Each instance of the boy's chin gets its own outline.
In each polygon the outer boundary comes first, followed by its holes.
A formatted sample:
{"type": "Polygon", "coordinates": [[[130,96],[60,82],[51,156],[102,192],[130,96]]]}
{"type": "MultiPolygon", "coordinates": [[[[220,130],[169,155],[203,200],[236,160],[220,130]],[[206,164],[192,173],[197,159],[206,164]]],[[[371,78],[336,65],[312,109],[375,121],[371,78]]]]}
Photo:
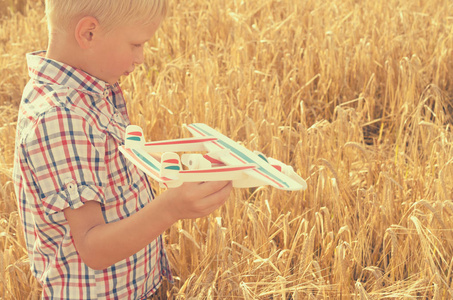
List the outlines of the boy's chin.
{"type": "Polygon", "coordinates": [[[104,80],[104,81],[110,85],[114,85],[115,84],[119,81],[120,77],[116,77],[118,78],[111,78],[104,80]]]}

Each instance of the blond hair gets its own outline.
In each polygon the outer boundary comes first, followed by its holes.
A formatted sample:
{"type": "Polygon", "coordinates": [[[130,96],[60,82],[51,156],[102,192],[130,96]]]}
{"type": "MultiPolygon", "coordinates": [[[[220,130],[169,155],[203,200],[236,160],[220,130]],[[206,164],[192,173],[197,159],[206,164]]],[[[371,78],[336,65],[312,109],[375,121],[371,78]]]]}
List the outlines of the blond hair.
{"type": "Polygon", "coordinates": [[[101,26],[108,31],[116,27],[136,22],[140,22],[147,25],[160,16],[164,17],[167,12],[167,0],[74,0],[46,0],[46,14],[50,31],[62,30],[66,30],[70,28],[71,22],[75,22],[79,18],[87,16],[95,17],[101,26]]]}

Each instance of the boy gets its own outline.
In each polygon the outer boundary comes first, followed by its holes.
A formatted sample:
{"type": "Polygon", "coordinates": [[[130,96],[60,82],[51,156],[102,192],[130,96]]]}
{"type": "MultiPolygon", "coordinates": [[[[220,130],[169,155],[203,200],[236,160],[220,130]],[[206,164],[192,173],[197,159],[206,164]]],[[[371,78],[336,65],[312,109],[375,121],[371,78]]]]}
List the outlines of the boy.
{"type": "Polygon", "coordinates": [[[166,14],[167,4],[164,0],[46,0],[46,12],[49,24],[49,43],[47,51],[28,54],[27,59],[31,79],[24,90],[17,126],[14,178],[18,203],[33,273],[42,285],[44,299],[144,299],[153,294],[160,285],[163,277],[172,280],[167,258],[162,242],[161,234],[179,219],[205,216],[221,206],[227,199],[232,189],[231,182],[189,183],[175,189],[170,189],[155,198],[145,175],[122,156],[117,149],[122,143],[129,120],[122,92],[117,82],[120,76],[130,74],[143,60],[143,46],[154,34],[166,14]]]}

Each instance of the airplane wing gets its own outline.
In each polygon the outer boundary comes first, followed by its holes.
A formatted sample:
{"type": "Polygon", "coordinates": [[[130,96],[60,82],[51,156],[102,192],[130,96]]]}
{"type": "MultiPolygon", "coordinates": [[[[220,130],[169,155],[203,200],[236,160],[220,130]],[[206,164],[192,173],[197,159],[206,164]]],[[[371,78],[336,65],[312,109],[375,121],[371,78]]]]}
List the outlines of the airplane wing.
{"type": "Polygon", "coordinates": [[[246,165],[242,164],[238,166],[231,166],[217,167],[213,168],[209,165],[204,168],[191,169],[187,170],[183,170],[181,165],[180,156],[174,152],[166,152],[162,154],[161,162],[160,176],[164,178],[169,178],[172,180],[163,182],[164,186],[171,188],[180,186],[184,182],[196,182],[213,181],[236,180],[242,179],[245,177],[244,170],[256,169],[256,165],[246,165]]]}
{"type": "Polygon", "coordinates": [[[244,171],[250,176],[245,180],[234,181],[234,186],[239,187],[253,187],[268,184],[283,190],[299,190],[307,188],[307,184],[301,177],[294,173],[298,178],[295,180],[279,171],[256,154],[235,142],[207,125],[200,123],[187,125],[188,130],[196,137],[217,137],[216,141],[209,142],[204,145],[211,153],[220,153],[218,157],[213,158],[218,159],[228,165],[249,164],[254,164],[258,168],[244,171]]]}
{"type": "Polygon", "coordinates": [[[182,170],[180,156],[173,152],[169,152],[168,150],[184,149],[178,151],[197,151],[208,151],[203,145],[217,140],[217,138],[210,137],[206,138],[193,138],[145,143],[142,130],[139,126],[133,125],[129,125],[126,130],[125,144],[119,147],[120,152],[137,167],[158,182],[162,186],[171,188],[180,186],[184,182],[220,181],[227,180],[239,180],[245,178],[244,171],[255,169],[256,165],[244,164],[236,166],[225,166],[212,168],[210,163],[207,165],[199,165],[200,168],[188,170],[182,170]],[[148,153],[150,149],[155,150],[149,152],[163,152],[160,162],[148,153]]]}
{"type": "Polygon", "coordinates": [[[212,142],[218,139],[214,137],[209,137],[207,138],[189,138],[169,140],[161,141],[149,142],[145,142],[144,148],[148,153],[165,152],[172,152],[193,151],[207,151],[206,147],[204,146],[206,142],[212,142]]]}
{"type": "Polygon", "coordinates": [[[239,166],[227,166],[204,169],[183,170],[179,172],[179,179],[184,182],[190,182],[213,181],[220,181],[241,180],[246,178],[244,171],[256,169],[256,165],[241,165],[239,166]]]}
{"type": "Polygon", "coordinates": [[[136,166],[145,173],[151,177],[155,180],[160,183],[165,183],[174,180],[174,178],[163,177],[160,175],[161,167],[161,163],[145,151],[142,149],[132,148],[128,148],[124,146],[120,146],[119,151],[136,166]]]}

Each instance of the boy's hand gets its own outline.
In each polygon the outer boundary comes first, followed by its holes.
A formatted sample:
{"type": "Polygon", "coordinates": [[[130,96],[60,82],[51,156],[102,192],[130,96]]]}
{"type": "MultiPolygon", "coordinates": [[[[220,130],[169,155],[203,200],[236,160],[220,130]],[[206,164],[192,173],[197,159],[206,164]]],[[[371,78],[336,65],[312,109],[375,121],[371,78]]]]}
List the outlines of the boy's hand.
{"type": "Polygon", "coordinates": [[[216,181],[212,182],[192,183],[185,183],[177,188],[170,189],[162,194],[169,205],[169,212],[175,220],[186,219],[192,219],[206,216],[224,204],[228,198],[233,188],[231,181],[216,181]]]}

